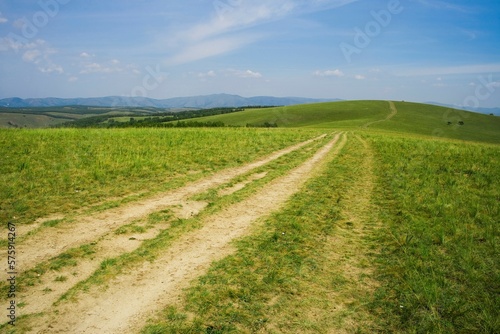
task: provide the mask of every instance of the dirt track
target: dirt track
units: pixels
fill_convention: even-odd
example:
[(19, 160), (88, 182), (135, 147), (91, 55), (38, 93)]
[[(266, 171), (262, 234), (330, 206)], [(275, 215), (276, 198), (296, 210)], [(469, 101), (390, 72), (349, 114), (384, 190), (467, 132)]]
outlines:
[[(105, 234), (131, 222), (135, 219), (145, 216), (153, 212), (159, 211), (166, 207), (177, 205), (190, 205), (185, 201), (189, 197), (225, 183), (237, 176), (264, 165), (302, 147), (319, 138), (315, 138), (276, 152), (264, 159), (248, 164), (244, 166), (222, 171), (185, 187), (122, 207), (105, 211), (89, 217), (82, 217), (75, 222), (63, 225), (53, 229), (46, 229), (26, 239), (19, 246), (19, 261), (22, 265), (20, 269), (21, 272), (31, 269), (38, 263), (51, 258), (73, 247), (94, 241)], [(43, 248), (38, 247), (43, 244)]]
[[(52, 305), (60, 295), (82, 280), (90, 276), (103, 260), (136, 249), (144, 239), (153, 239), (165, 226), (160, 225), (137, 238), (115, 235), (113, 230), (134, 220), (173, 205), (181, 206), (178, 216), (189, 216), (202, 211), (206, 203), (187, 200), (192, 196), (227, 183), (233, 178), (266, 164), (286, 154), (299, 149), (319, 138), (304, 142), (274, 153), (266, 158), (244, 166), (224, 171), (174, 191), (116, 209), (109, 210), (90, 217), (83, 217), (72, 224), (44, 230), (26, 239), (19, 246), (22, 256), (23, 270), (27, 270), (40, 262), (55, 256), (68, 249), (89, 242), (99, 242), (99, 251), (94, 258), (81, 261), (76, 268), (67, 268), (68, 281), (57, 283), (56, 291), (41, 291), (41, 287), (27, 288), (20, 299), (27, 304), (21, 311), (22, 315), (42, 313), (42, 317), (29, 321), (33, 333), (112, 333), (135, 332), (144, 326), (145, 322), (154, 312), (175, 301), (192, 280), (205, 272), (213, 261), (223, 258), (232, 252), (231, 241), (248, 233), (254, 222), (280, 208), (283, 204), (316, 170), (341, 137), (338, 133), (334, 139), (321, 149), (311, 158), (284, 176), (270, 182), (254, 195), (205, 220), (202, 228), (184, 235), (166, 250), (163, 255), (152, 263), (144, 262), (142, 267), (133, 272), (119, 276), (111, 283), (106, 291), (98, 290), (78, 295), (77, 302), (66, 302), (57, 307), (57, 316)], [(240, 185), (236, 185), (234, 191), (257, 179), (262, 178), (266, 174), (255, 174)], [(41, 250), (38, 246), (43, 240), (51, 240), (51, 247)], [(65, 272), (46, 274), (48, 282)], [(346, 141), (343, 134), (341, 143), (336, 145), (337, 153)]]
[(395, 102), (389, 101), (388, 100), (390, 108), (391, 111), (389, 115), (385, 118), (381, 120), (371, 122), (367, 123), (362, 126), (363, 128), (367, 128), (372, 125), (378, 123), (384, 122), (389, 120), (393, 118), (396, 114), (397, 116), (398, 111), (394, 103)]

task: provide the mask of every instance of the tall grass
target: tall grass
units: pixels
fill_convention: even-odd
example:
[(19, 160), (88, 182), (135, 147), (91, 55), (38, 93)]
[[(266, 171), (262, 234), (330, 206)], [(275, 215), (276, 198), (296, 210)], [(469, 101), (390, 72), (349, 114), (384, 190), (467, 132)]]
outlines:
[(241, 129), (172, 129), (166, 130), (154, 129), (100, 130), (53, 129), (49, 130), (0, 130), (0, 220), (5, 221), (17, 218), (19, 223), (28, 223), (38, 217), (56, 212), (68, 212), (81, 207), (101, 202), (113, 197), (122, 196), (136, 192), (151, 192), (169, 189), (180, 185), (188, 180), (198, 178), (214, 171), (248, 162), (279, 149), (314, 136), (314, 131), (272, 131)]
[(381, 217), (386, 227), (381, 238), (384, 248), (380, 263), (380, 276), (385, 285), (379, 291), (378, 300), (373, 304), (381, 310), (380, 319), (386, 319), (391, 332), (412, 333), (498, 333), (500, 329), (498, 310), (500, 303), (499, 235), (500, 207), (500, 146), (376, 136), (371, 138), (379, 158), (380, 196)]

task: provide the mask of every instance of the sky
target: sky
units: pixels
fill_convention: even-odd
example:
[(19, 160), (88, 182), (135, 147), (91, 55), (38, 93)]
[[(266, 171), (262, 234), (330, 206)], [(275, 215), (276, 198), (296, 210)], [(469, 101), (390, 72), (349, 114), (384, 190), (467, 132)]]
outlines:
[(400, 100), (420, 102), (434, 102), (472, 107), (500, 107), (500, 0), (174, 0), (0, 0), (0, 98), (15, 97), (27, 98), (60, 97), (144, 96), (157, 99), (223, 93), (245, 96), (264, 96), (355, 99)]

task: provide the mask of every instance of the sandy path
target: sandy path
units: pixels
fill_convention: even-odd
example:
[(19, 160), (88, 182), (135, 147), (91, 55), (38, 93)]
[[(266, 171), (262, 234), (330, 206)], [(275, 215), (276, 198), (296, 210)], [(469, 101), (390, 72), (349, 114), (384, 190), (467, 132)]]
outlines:
[(384, 119), (367, 123), (363, 125), (363, 128), (366, 128), (374, 124), (384, 122), (389, 120), (393, 118), (397, 113), (398, 112), (396, 107), (393, 101), (388, 101), (389, 103), (390, 109), (391, 111), (389, 115)]
[(76, 222), (62, 224), (54, 228), (47, 228), (42, 230), (34, 235), (29, 236), (18, 245), (19, 272), (23, 272), (32, 268), (38, 263), (49, 259), (71, 248), (91, 242), (121, 226), (128, 224), (137, 219), (170, 206), (179, 204), (189, 197), (225, 183), (235, 177), (266, 164), (282, 156), (299, 149), (308, 144), (325, 136), (325, 135), (300, 143), (276, 152), (258, 161), (239, 167), (224, 170), (204, 179), (195, 182), (181, 188), (121, 207), (112, 209), (90, 216), (78, 218)]
[[(127, 333), (136, 332), (144, 326), (146, 320), (160, 309), (176, 301), (181, 295), (182, 289), (188, 286), (191, 280), (206, 272), (212, 262), (223, 258), (233, 251), (231, 241), (248, 233), (254, 221), (269, 214), (278, 209), (293, 195), (320, 166), (341, 136), (337, 134), (334, 139), (322, 148), (311, 158), (284, 176), (272, 181), (257, 193), (217, 214), (206, 219), (202, 228), (185, 235), (176, 241), (165, 251), (163, 255), (152, 263), (146, 262), (136, 271), (119, 277), (109, 284), (109, 288), (105, 291), (97, 289), (85, 295), (80, 295), (77, 302), (61, 305), (58, 309), (58, 315), (46, 321), (40, 328), (33, 327), (33, 333)], [(337, 147), (337, 153), (346, 141), (345, 136), (342, 136), (342, 141)]]

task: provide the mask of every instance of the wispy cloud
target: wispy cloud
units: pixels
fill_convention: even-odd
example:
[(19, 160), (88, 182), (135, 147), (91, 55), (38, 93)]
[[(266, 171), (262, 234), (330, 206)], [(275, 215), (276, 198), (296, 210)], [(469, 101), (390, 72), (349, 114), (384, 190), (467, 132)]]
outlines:
[(232, 75), (241, 78), (254, 78), (252, 79), (258, 78), (262, 78), (263, 76), (261, 73), (250, 70), (240, 71), (242, 70), (228, 70), (227, 72)]
[(92, 55), (90, 55), (90, 54), (86, 52), (82, 52), (80, 55), (81, 58), (90, 58), (94, 56)]
[(79, 74), (87, 75), (90, 74), (98, 74), (127, 73), (133, 75), (138, 75), (142, 72), (133, 64), (127, 64), (117, 59), (105, 60), (95, 59), (99, 57), (83, 52), (80, 55)]
[(177, 65), (191, 62), (227, 53), (237, 49), (252, 42), (253, 38), (250, 36), (241, 37), (227, 37), (204, 41), (187, 45), (178, 53), (166, 60), (168, 65)]
[(470, 12), (470, 7), (463, 6), (452, 3), (451, 2), (435, 0), (430, 1), (426, 0), (417, 0), (420, 4), (424, 5), (424, 6), (439, 10), (458, 11), (456, 12), (466, 13)]
[(495, 63), (491, 64), (475, 64), (459, 66), (430, 67), (412, 68), (408, 68), (398, 71), (397, 74), (399, 76), (418, 76), (441, 75), (450, 75), (471, 74), (494, 73), (500, 73), (500, 63)]
[(216, 72), (213, 70), (211, 70), (206, 72), (200, 73), (198, 73), (197, 76), (198, 77), (203, 79), (208, 78), (212, 78), (217, 76)]
[(331, 76), (338, 77), (343, 77), (344, 75), (344, 74), (341, 70), (337, 69), (333, 70), (331, 70), (319, 71), (319, 70), (314, 72), (313, 75), (321, 77), (333, 77)]
[(51, 48), (45, 40), (39, 39), (29, 44), (25, 44), (20, 48), (25, 50), (22, 55), (22, 59), (26, 62), (35, 64), (40, 72), (45, 73), (53, 73), (53, 72), (61, 74), (64, 73), (63, 67), (59, 65), (54, 63), (51, 58), (51, 55), (58, 53), (55, 49)]
[(8, 22), (9, 22), (9, 20), (3, 16), (3, 15), (0, 11), (0, 24), (4, 24)]
[(168, 59), (167, 63), (171, 65), (190, 62), (227, 53), (255, 42), (266, 37), (262, 35), (251, 34), (243, 31), (261, 24), (282, 19), (292, 15), (338, 7), (357, 1), (358, 0), (314, 0), (307, 2), (296, 0), (276, 0), (272, 1), (257, 0), (253, 1), (214, 1), (214, 10), (210, 18), (206, 21), (175, 33), (167, 41), (167, 47), (181, 50)]
[(103, 73), (110, 73), (121, 72), (124, 70), (120, 65), (119, 67), (119, 62), (117, 63), (113, 61), (110, 61), (110, 62), (103, 64), (95, 62), (88, 63), (84, 64), (82, 69), (80, 72), (80, 74)]

